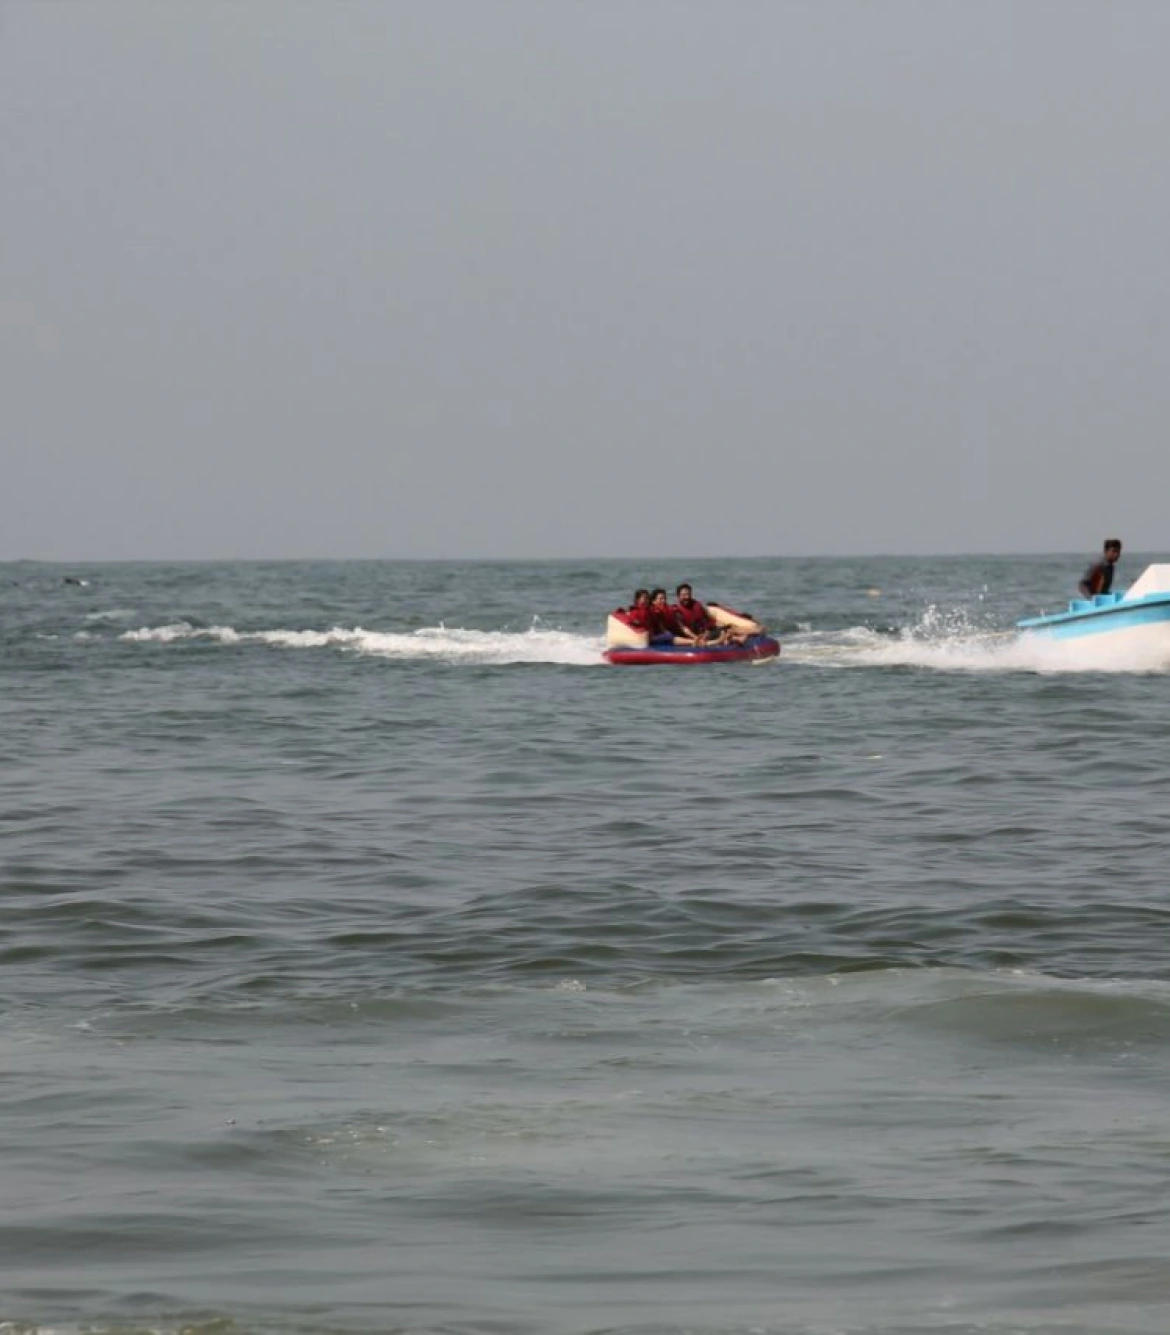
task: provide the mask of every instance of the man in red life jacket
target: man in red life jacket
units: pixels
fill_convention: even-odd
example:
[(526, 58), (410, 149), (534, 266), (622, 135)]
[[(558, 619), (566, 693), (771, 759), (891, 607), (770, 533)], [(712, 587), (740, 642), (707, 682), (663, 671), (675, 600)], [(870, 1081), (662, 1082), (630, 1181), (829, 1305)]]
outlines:
[(684, 636), (690, 644), (743, 644), (747, 638), (746, 634), (729, 626), (719, 626), (702, 604), (695, 599), (690, 585), (686, 583), (679, 585), (676, 592), (679, 600), (673, 608), (680, 635)]
[(684, 582), (678, 586), (676, 592), (678, 601), (672, 609), (680, 635), (691, 642), (698, 644), (711, 642), (720, 639), (719, 630), (703, 605), (693, 597), (692, 587)]

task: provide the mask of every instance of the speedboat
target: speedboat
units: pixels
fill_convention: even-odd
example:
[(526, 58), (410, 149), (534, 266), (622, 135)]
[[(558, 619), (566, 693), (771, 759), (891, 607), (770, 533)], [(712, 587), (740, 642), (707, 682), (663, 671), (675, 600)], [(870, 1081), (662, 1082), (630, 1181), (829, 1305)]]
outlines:
[(1025, 635), (1060, 644), (1076, 654), (1077, 659), (1089, 665), (1095, 662), (1114, 666), (1131, 656), (1146, 665), (1170, 665), (1170, 564), (1155, 564), (1147, 567), (1139, 578), (1123, 593), (1098, 594), (1091, 598), (1072, 600), (1064, 611), (1021, 620), (1016, 625)]
[(729, 627), (743, 636), (742, 640), (704, 644), (674, 643), (652, 644), (647, 633), (630, 626), (626, 609), (620, 608), (608, 615), (604, 659), (614, 665), (703, 664), (763, 660), (778, 657), (781, 645), (766, 633), (764, 627), (748, 615), (716, 603), (707, 603), (707, 612), (719, 627)]

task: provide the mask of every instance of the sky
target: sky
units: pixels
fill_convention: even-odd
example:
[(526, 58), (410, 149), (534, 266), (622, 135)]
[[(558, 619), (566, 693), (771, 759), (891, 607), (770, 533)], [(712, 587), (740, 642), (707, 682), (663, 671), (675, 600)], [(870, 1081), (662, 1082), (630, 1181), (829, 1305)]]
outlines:
[(1170, 543), (1170, 4), (1158, 0), (663, 0), (0, 0), (0, 559), (517, 558), (1091, 552), (1116, 533), (1132, 551), (1165, 551)]

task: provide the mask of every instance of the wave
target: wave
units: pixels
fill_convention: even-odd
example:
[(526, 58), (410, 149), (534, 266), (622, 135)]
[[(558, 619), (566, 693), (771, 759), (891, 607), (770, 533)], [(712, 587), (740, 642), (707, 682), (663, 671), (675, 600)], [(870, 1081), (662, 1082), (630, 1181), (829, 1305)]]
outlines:
[(837, 667), (914, 667), (946, 672), (1025, 672), (1043, 674), (1098, 672), (1135, 673), (1163, 672), (1167, 667), (1163, 653), (1155, 647), (1145, 651), (1124, 645), (1112, 650), (1093, 639), (1057, 641), (973, 624), (962, 609), (946, 611), (932, 607), (912, 626), (883, 631), (861, 626), (826, 632), (806, 631), (784, 641), (783, 653), (788, 662)]
[[(1167, 664), (1156, 648), (1146, 653), (1124, 646), (1110, 653), (1098, 643), (1057, 642), (973, 623), (964, 610), (930, 607), (914, 625), (884, 629), (861, 626), (818, 632), (804, 623), (782, 638), (782, 661), (799, 665), (844, 668), (907, 667), (945, 672), (1054, 674), (1094, 672), (1145, 673), (1166, 671)], [(489, 631), (440, 625), (397, 632), (335, 626), (327, 630), (289, 629), (242, 631), (226, 625), (198, 626), (186, 621), (124, 631), (119, 640), (147, 644), (264, 645), (287, 649), (331, 649), (401, 661), (435, 661), (475, 665), (544, 664), (595, 666), (603, 664), (601, 637), (534, 625), (525, 631)], [(91, 633), (81, 632), (75, 638), (89, 638)]]
[(231, 646), (260, 644), (282, 649), (334, 649), (395, 660), (460, 662), (478, 665), (536, 663), (588, 666), (601, 665), (601, 641), (597, 637), (534, 626), (525, 632), (487, 631), (440, 626), (421, 628), (408, 632), (387, 632), (337, 626), (325, 631), (286, 629), (239, 631), (230, 626), (197, 627), (184, 621), (126, 631), (118, 637), (123, 641), (162, 645), (197, 643)]

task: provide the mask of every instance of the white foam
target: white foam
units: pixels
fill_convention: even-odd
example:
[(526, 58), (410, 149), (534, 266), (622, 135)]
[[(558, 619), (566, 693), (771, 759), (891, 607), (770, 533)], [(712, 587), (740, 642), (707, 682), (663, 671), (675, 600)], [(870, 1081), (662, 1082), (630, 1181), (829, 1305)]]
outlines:
[(388, 632), (336, 626), (326, 631), (281, 629), (241, 632), (229, 626), (194, 627), (184, 621), (124, 632), (119, 638), (127, 641), (166, 644), (193, 640), (226, 645), (263, 644), (286, 649), (334, 649), (398, 660), (430, 660), (476, 664), (546, 663), (595, 666), (603, 663), (600, 640), (596, 637), (534, 627), (525, 632), (490, 631), (432, 626), (408, 632)]
[(139, 629), (125, 632), (119, 637), (124, 640), (146, 642), (169, 642), (180, 639), (189, 638), (198, 633), (188, 623), (179, 622), (158, 627), (148, 628), (144, 627)]
[(1170, 667), (1164, 651), (1157, 647), (1114, 643), (1096, 635), (1062, 640), (1010, 631), (964, 628), (962, 613), (941, 616), (932, 608), (918, 625), (891, 637), (863, 627), (797, 637), (784, 644), (784, 658), (791, 663), (805, 662), (838, 667), (903, 666), (947, 672), (1031, 672), (1045, 674), (1095, 672), (1140, 673), (1163, 671)]
[[(783, 643), (782, 662), (841, 668), (876, 667), (911, 667), (946, 672), (1156, 672), (1170, 668), (1162, 651), (1149, 647), (1113, 643), (1096, 636), (1060, 641), (1016, 632), (973, 627), (964, 612), (931, 607), (916, 625), (890, 636), (862, 626), (831, 632), (799, 632)], [(402, 661), (428, 661), (476, 665), (542, 663), (587, 666), (603, 666), (601, 639), (594, 636), (549, 629), (539, 625), (522, 632), (477, 630), (440, 626), (397, 632), (335, 626), (327, 630), (284, 629), (239, 631), (230, 626), (195, 627), (182, 621), (125, 631), (120, 637), (124, 641), (160, 644), (199, 642), (230, 647), (255, 643), (288, 650), (332, 650)]]

